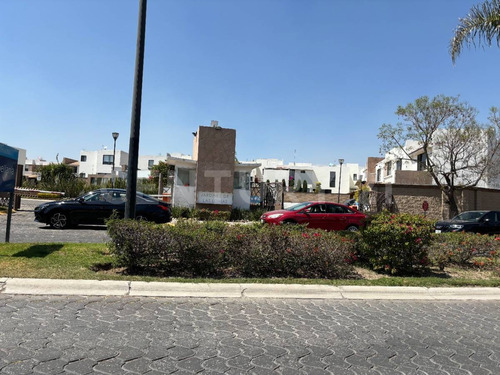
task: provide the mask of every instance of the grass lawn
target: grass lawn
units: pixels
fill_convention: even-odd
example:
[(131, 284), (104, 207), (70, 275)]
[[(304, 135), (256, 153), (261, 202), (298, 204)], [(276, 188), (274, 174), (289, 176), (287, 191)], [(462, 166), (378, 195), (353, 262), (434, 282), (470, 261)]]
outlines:
[(345, 280), (304, 279), (281, 279), (277, 278), (261, 279), (198, 279), (150, 277), (129, 275), (124, 274), (123, 269), (113, 267), (113, 257), (108, 253), (107, 244), (74, 244), (64, 243), (42, 244), (22, 244), (2, 243), (0, 247), (0, 277), (23, 278), (78, 279), (101, 280), (132, 280), (155, 281), (195, 282), (256, 283), (289, 283), (312, 284), (343, 285), (412, 286), (432, 287), (437, 286), (472, 286), (495, 287), (500, 286), (500, 272), (490, 270), (447, 268), (443, 273), (433, 268), (428, 275), (422, 277), (396, 277), (380, 275), (361, 267), (355, 267), (359, 278)]

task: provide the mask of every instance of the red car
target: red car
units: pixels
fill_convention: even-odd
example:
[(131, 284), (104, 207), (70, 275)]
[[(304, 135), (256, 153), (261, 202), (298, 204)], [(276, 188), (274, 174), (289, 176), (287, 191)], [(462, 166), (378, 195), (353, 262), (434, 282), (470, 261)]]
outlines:
[(290, 207), (283, 210), (277, 210), (264, 213), (261, 217), (261, 223), (278, 224), (286, 223), (291, 224), (307, 224), (308, 228), (318, 228), (328, 230), (341, 230), (356, 231), (365, 225), (366, 215), (358, 211), (341, 204), (326, 202), (304, 202)]

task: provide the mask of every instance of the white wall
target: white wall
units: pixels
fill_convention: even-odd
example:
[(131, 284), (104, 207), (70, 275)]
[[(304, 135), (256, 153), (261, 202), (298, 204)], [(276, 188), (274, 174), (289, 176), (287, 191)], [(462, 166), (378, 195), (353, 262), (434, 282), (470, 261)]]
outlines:
[[(332, 190), (332, 194), (338, 193), (338, 187), (340, 175), (340, 165), (324, 166), (319, 166), (308, 163), (299, 163), (284, 165), (278, 165), (279, 159), (258, 159), (257, 161), (261, 163), (261, 167), (257, 168), (252, 171), (252, 177), (258, 177), (261, 182), (269, 181), (273, 182), (277, 180), (281, 182), (284, 179), (289, 187), (289, 179), (291, 170), (295, 170), (295, 186), (300, 179), (301, 184), (305, 180), (308, 185), (308, 190), (311, 191), (316, 188), (316, 182), (320, 182), (323, 190), (328, 189)], [(355, 174), (357, 179), (361, 179), (363, 175), (363, 168), (356, 163), (346, 163), (342, 165), (341, 190), (341, 194), (347, 194), (354, 190), (356, 181), (353, 178)], [(333, 170), (336, 174), (335, 187), (330, 187), (330, 174)]]
[[(88, 175), (99, 174), (111, 174), (113, 166), (112, 164), (103, 164), (103, 155), (113, 155), (113, 150), (109, 150), (87, 151), (82, 150), (80, 153), (80, 165), (79, 172), (80, 174), (84, 173), (86, 178)], [(120, 150), (116, 150), (115, 157), (115, 171), (117, 172), (121, 171), (123, 167), (128, 165), (128, 153)], [(85, 162), (81, 161), (82, 155), (86, 155), (87, 159)]]

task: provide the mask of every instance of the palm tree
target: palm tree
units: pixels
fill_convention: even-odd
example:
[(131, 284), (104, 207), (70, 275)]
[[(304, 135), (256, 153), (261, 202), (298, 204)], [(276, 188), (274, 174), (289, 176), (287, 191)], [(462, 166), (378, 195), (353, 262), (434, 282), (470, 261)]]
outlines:
[(460, 18), (453, 39), (451, 40), (449, 49), (453, 63), (460, 54), (464, 43), (469, 47), (472, 43), (473, 46), (484, 44), (490, 46), (495, 39), (497, 46), (500, 46), (500, 0), (487, 0), (481, 4), (473, 6), (466, 18)]

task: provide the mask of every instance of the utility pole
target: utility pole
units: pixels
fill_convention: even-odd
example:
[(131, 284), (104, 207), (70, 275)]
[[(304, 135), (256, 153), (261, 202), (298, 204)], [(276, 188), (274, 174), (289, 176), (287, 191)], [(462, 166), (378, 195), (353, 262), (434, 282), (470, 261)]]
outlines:
[(127, 199), (125, 205), (125, 218), (135, 219), (136, 207), (137, 177), (139, 142), (140, 126), (143, 72), (145, 36), (146, 18), (147, 0), (139, 0), (139, 16), (137, 37), (136, 58), (134, 85), (131, 122), (131, 126), (129, 148), (128, 171), (127, 176)]

